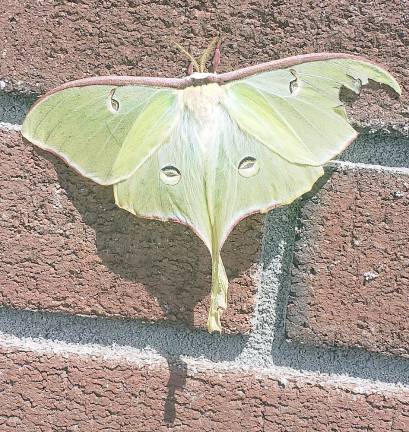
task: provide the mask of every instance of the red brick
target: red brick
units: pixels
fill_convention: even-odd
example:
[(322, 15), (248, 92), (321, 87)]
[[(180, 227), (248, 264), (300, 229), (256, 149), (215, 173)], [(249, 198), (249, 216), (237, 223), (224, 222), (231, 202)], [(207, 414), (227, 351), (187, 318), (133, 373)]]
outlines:
[[(264, 1), (240, 1), (240, 8), (234, 0), (223, 0), (216, 5), (183, 1), (163, 2), (91, 0), (63, 2), (20, 0), (3, 0), (0, 21), (1, 58), (0, 77), (10, 83), (10, 88), (31, 89), (41, 92), (66, 81), (87, 76), (108, 74), (129, 75), (179, 76), (185, 74), (187, 60), (172, 45), (173, 39), (181, 43), (198, 55), (213, 37), (221, 31), (225, 40), (222, 62), (223, 70), (229, 70), (281, 57), (310, 52), (326, 51), (355, 53), (386, 64), (404, 86), (403, 102), (408, 102), (408, 89), (407, 60), (409, 56), (409, 10), (405, 0), (352, 1), (281, 1), (272, 6)], [(367, 123), (380, 122), (407, 124), (404, 116), (405, 106), (394, 102), (384, 97), (371, 97), (354, 112), (354, 118)]]
[[(2, 164), (0, 175), (0, 305), (17, 308), (62, 311), (75, 314), (115, 315), (150, 320), (176, 319), (200, 327), (206, 327), (211, 278), (209, 254), (200, 240), (187, 228), (180, 225), (142, 220), (116, 207), (113, 200), (112, 188), (99, 186), (77, 175), (57, 159), (22, 142), (19, 132), (0, 131), (0, 157)], [(229, 307), (223, 318), (224, 329), (228, 332), (247, 332), (250, 328), (258, 270), (257, 260), (261, 246), (263, 218), (256, 216), (241, 223), (231, 235), (224, 249), (224, 258), (230, 280)]]
[(311, 199), (304, 202), (299, 217), (300, 231), (296, 241), (292, 285), (287, 316), (287, 333), (290, 338), (305, 343), (363, 347), (369, 350), (409, 357), (409, 322), (406, 317), (409, 304), (409, 232), (405, 224), (408, 218), (409, 204), (409, 175), (371, 169), (337, 169), (322, 189)]
[(409, 432), (409, 393), (407, 389), (397, 391), (389, 390), (384, 392), (358, 389), (359, 385), (346, 385), (340, 387), (324, 382), (315, 382), (302, 377), (289, 377), (286, 382), (270, 376), (240, 371), (215, 372), (203, 370), (193, 372), (183, 363), (169, 367), (165, 364), (141, 365), (118, 361), (106, 361), (96, 358), (86, 358), (19, 351), (3, 350), (0, 356), (0, 427), (3, 432), (14, 431), (47, 432), (52, 430), (76, 432), (118, 431), (125, 432), (178, 430), (183, 431), (217, 431), (221, 432), (244, 431), (248, 432), (271, 431), (278, 432), (337, 431)]

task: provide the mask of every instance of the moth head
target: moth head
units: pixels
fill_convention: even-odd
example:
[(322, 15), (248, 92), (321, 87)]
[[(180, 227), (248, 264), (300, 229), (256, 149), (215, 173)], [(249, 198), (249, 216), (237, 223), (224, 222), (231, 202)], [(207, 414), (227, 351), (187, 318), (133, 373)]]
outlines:
[(209, 83), (208, 77), (216, 74), (212, 73), (204, 72), (193, 72), (189, 77), (191, 78), (193, 86), (204, 85)]
[(213, 57), (212, 62), (211, 71), (215, 73), (218, 66), (220, 62), (220, 53), (221, 37), (214, 37), (207, 47), (197, 59), (187, 50), (183, 46), (176, 42), (174, 42), (175, 46), (187, 57), (190, 62), (187, 69), (187, 74), (193, 78), (194, 78), (194, 75), (200, 74), (204, 74), (207, 72), (206, 65), (210, 59), (213, 52)]

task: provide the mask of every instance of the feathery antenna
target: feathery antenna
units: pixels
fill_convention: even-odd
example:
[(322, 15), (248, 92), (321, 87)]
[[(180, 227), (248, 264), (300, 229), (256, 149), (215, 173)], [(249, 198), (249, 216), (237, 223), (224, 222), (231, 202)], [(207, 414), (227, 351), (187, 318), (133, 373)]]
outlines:
[(174, 41), (173, 43), (191, 62), (191, 63), (198, 73), (199, 72), (201, 71), (198, 63), (196, 59), (182, 46), (178, 43)]
[(205, 50), (200, 57), (199, 64), (200, 68), (200, 72), (204, 72), (206, 67), (206, 64), (210, 58), (214, 49), (219, 41), (219, 36), (216, 36), (218, 37), (213, 38), (206, 49)]

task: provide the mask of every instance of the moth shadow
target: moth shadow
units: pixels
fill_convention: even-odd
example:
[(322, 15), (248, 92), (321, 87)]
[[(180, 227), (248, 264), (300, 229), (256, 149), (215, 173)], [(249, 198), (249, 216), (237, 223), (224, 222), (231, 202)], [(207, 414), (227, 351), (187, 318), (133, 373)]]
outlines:
[[(117, 207), (114, 201), (112, 186), (100, 186), (75, 173), (61, 161), (52, 155), (36, 149), (37, 153), (46, 158), (52, 163), (58, 176), (59, 184), (63, 188), (68, 199), (79, 213), (82, 221), (94, 230), (97, 254), (102, 262), (114, 275), (114, 282), (108, 287), (100, 287), (103, 292), (95, 293), (95, 303), (106, 294), (116, 303), (116, 314), (132, 318), (179, 321), (192, 326), (206, 328), (211, 282), (211, 266), (209, 252), (202, 242), (190, 229), (183, 225), (139, 218)], [(223, 250), (224, 261), (229, 279), (237, 282), (233, 290), (240, 296), (241, 303), (229, 313), (227, 321), (245, 321), (244, 326), (249, 325), (253, 304), (252, 298), (255, 289), (251, 290), (252, 283), (250, 274), (258, 257), (263, 228), (262, 217), (256, 216), (243, 221), (233, 232)], [(236, 324), (227, 325), (227, 332), (238, 332)]]
[[(182, 225), (139, 218), (117, 207), (114, 201), (112, 186), (103, 187), (77, 174), (58, 158), (38, 149), (33, 150), (53, 165), (58, 177), (59, 186), (64, 190), (66, 197), (64, 205), (70, 207), (66, 212), (68, 219), (80, 219), (95, 232), (95, 240), (90, 230), (86, 230), (86, 241), (82, 237), (79, 242), (95, 242), (96, 253), (104, 266), (116, 276), (107, 286), (101, 283), (101, 287), (84, 287), (83, 298), (91, 304), (85, 304), (89, 311), (109, 296), (111, 305), (115, 304), (115, 314), (131, 318), (179, 321), (191, 326), (206, 328), (211, 284), (211, 265), (209, 252), (200, 239), (188, 228)], [(264, 217), (259, 215), (245, 219), (233, 230), (222, 252), (227, 274), (231, 282), (230, 289), (236, 299), (225, 314), (223, 322), (224, 330), (233, 333), (249, 329), (254, 305), (253, 300), (256, 288), (251, 275), (259, 258)], [(187, 375), (187, 365), (179, 358), (171, 358), (165, 348), (157, 350), (168, 360), (169, 376), (166, 386), (167, 393), (163, 409), (163, 422), (169, 426), (173, 425), (177, 417), (178, 397), (182, 398)]]

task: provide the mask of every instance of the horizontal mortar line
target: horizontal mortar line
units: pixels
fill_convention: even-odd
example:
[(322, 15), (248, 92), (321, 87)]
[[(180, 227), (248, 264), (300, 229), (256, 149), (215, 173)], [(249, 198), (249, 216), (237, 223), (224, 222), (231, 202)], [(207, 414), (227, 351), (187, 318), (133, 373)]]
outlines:
[(0, 129), (5, 130), (21, 131), (22, 127), (21, 125), (17, 124), (10, 123), (4, 122), (0, 122)]
[[(216, 363), (205, 359), (182, 356), (177, 360), (180, 365), (184, 363), (189, 369), (191, 373), (199, 372), (224, 373), (249, 373), (261, 378), (266, 377), (276, 380), (285, 387), (291, 380), (299, 384), (320, 385), (325, 385), (350, 391), (355, 394), (363, 394), (378, 393), (396, 395), (396, 393), (406, 392), (409, 388), (401, 384), (376, 382), (348, 376), (335, 376), (324, 373), (308, 372), (280, 366), (272, 367), (256, 368), (239, 364), (233, 361)], [(20, 338), (0, 333), (0, 348), (39, 354), (58, 355), (65, 357), (74, 355), (84, 359), (99, 359), (110, 362), (121, 361), (141, 367), (168, 367), (168, 361), (166, 357), (151, 350), (138, 350), (132, 347), (115, 345), (108, 347), (96, 344), (75, 344), (58, 341), (52, 341), (42, 338)]]
[(241, 335), (211, 335), (204, 331), (196, 330), (179, 325), (169, 325), (103, 317), (93, 317), (73, 316), (47, 312), (38, 312), (0, 308), (0, 346), (26, 350), (39, 353), (51, 353), (63, 355), (75, 354), (90, 358), (97, 356), (106, 360), (122, 360), (142, 365), (170, 362), (185, 362), (193, 370), (209, 369), (233, 372), (248, 371), (254, 374), (262, 373), (277, 379), (300, 379), (318, 382), (327, 382), (334, 386), (343, 387), (352, 387), (357, 391), (373, 391), (382, 390), (395, 391), (409, 388), (409, 360), (389, 357), (354, 349), (320, 348), (296, 346), (288, 343), (274, 343), (268, 361), (261, 362), (252, 358), (242, 359), (238, 358), (245, 348), (248, 337)]
[(380, 165), (355, 162), (336, 160), (328, 162), (327, 166), (332, 166), (345, 168), (352, 169), (366, 169), (378, 171), (386, 171), (400, 174), (409, 175), (409, 168), (405, 167), (396, 167)]
[[(336, 160), (332, 160), (325, 165), (329, 166), (342, 167), (352, 169), (369, 169), (379, 171), (384, 171), (393, 172), (401, 174), (409, 175), (409, 168), (403, 167), (396, 167), (383, 165), (379, 165), (363, 163), (346, 161)], [(22, 126), (18, 124), (9, 123), (5, 122), (0, 122), (0, 130), (22, 131)]]

